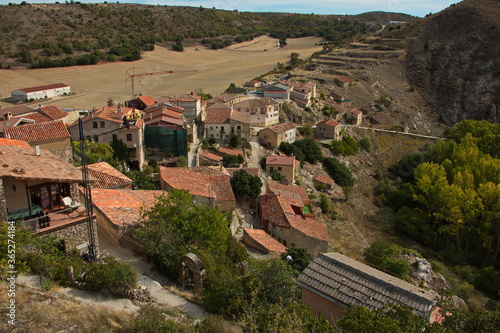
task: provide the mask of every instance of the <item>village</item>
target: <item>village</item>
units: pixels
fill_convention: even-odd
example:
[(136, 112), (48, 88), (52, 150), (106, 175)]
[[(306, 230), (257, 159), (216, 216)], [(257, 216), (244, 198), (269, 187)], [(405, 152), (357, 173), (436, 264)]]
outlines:
[[(372, 128), (389, 126), (379, 105), (367, 105), (355, 108), (344, 92), (354, 83), (349, 76), (337, 76), (335, 80), (335, 90), (326, 93), (317, 91), (317, 83), (311, 80), (294, 80), (287, 78), (272, 82), (253, 80), (240, 87), (231, 87), (223, 94), (207, 99), (193, 92), (171, 97), (146, 95), (135, 96), (124, 105), (109, 101), (108, 105), (84, 110), (53, 106), (29, 107), (25, 104), (1, 108), (0, 135), (1, 172), (0, 177), (0, 220), (13, 221), (39, 235), (54, 235), (63, 240), (64, 247), (86, 253), (90, 246), (98, 255), (100, 235), (104, 235), (114, 244), (140, 252), (141, 244), (128, 233), (130, 227), (141, 222), (141, 207), (153, 207), (158, 197), (175, 189), (188, 191), (196, 204), (215, 207), (224, 212), (234, 212), (230, 232), (256, 257), (275, 257), (287, 253), (288, 248), (305, 248), (316, 258), (298, 279), (302, 292), (302, 303), (310, 306), (315, 314), (328, 313), (327, 320), (340, 319), (348, 306), (359, 305), (375, 308), (394, 302), (412, 307), (416, 313), (431, 322), (439, 321), (438, 293), (420, 288), (331, 250), (327, 226), (317, 215), (318, 206), (311, 201), (310, 193), (323, 192), (331, 199), (345, 200), (343, 189), (326, 170), (318, 167), (308, 180), (300, 174), (304, 163), (292, 154), (286, 155), (278, 149), (282, 143), (291, 144), (304, 136), (299, 133), (304, 128), (284, 118), (291, 106), (308, 110), (314, 103), (326, 106), (323, 120), (309, 125), (313, 131), (311, 137), (319, 143), (328, 145), (334, 140), (340, 140), (350, 126), (362, 126), (369, 113)], [(95, 143), (121, 142), (126, 146), (127, 162), (121, 165), (123, 171), (151, 169), (150, 160), (157, 160), (158, 172), (153, 173), (157, 190), (141, 190), (134, 188), (132, 179), (104, 161), (77, 167), (71, 143), (83, 140)], [(13, 100), (34, 102), (71, 94), (71, 88), (63, 83), (11, 91)], [(256, 198), (235, 194), (231, 180), (243, 171), (248, 175), (260, 179), (262, 187)], [(185, 282), (197, 292), (203, 284), (203, 273), (193, 272), (199, 280)], [(86, 197), (89, 192), (91, 196), (90, 207)]]

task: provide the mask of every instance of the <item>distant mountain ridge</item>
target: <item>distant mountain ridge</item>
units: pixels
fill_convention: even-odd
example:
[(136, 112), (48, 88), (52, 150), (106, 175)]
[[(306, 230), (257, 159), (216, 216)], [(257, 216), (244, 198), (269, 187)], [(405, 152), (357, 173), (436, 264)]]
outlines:
[(406, 58), (408, 79), (425, 96), (430, 104), (445, 122), (452, 123), (465, 119), (487, 120), (496, 123), (500, 122), (500, 0), (465, 0), (422, 20), (404, 30), (407, 42), (407, 53)]

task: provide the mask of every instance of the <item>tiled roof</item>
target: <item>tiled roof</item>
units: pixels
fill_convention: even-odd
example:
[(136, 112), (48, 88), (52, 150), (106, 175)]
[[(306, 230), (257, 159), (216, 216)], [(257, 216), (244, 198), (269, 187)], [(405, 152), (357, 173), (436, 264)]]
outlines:
[(228, 105), (223, 103), (215, 103), (206, 109), (209, 110), (217, 109), (220, 110), (226, 110), (231, 109), (231, 106)]
[(283, 123), (267, 127), (267, 129), (268, 129), (276, 133), (280, 134), (295, 128), (295, 125), (291, 124), (293, 123), (286, 122), (288, 123)]
[(35, 149), (31, 147), (9, 146), (0, 146), (0, 178), (6, 178), (32, 180), (48, 181), (81, 182), (82, 176), (80, 169), (77, 168), (45, 149), (40, 149), (41, 153), (38, 157), (35, 154)]
[(104, 106), (96, 110), (89, 112), (89, 115), (85, 116), (81, 121), (85, 122), (97, 119), (104, 119), (115, 122), (122, 122), (122, 117), (132, 110), (132, 108), (124, 107)]
[(206, 150), (204, 150), (200, 153), (200, 157), (202, 157), (210, 160), (215, 162), (219, 162), (222, 158), (221, 156), (217, 155)]
[(438, 297), (437, 293), (420, 288), (341, 254), (337, 253), (322, 253), (311, 263), (307, 267), (298, 278), (298, 284), (324, 297), (332, 298), (348, 306), (360, 306), (379, 309), (388, 304), (401, 304), (413, 308), (416, 314), (426, 318), (431, 309), (436, 303)]
[(333, 185), (334, 184), (334, 180), (326, 175), (320, 174), (315, 179), (315, 181), (317, 181), (321, 183), (329, 185)]
[(287, 91), (291, 90), (291, 87), (288, 86), (280, 83), (276, 84), (271, 84), (262, 88), (263, 91), (277, 91), (281, 92), (283, 91)]
[(219, 124), (228, 123), (229, 121), (230, 116), (231, 112), (231, 109), (224, 109), (226, 110), (218, 109), (208, 109), (206, 113), (206, 117), (205, 122), (207, 124)]
[(33, 112), (35, 111), (24, 104), (20, 105), (12, 106), (10, 107), (0, 108), (0, 115), (2, 118), (5, 113), (11, 113), (13, 117), (16, 117), (22, 115), (28, 114)]
[(59, 84), (55, 84), (40, 86), (27, 88), (17, 89), (21, 91), (22, 91), (26, 93), (41, 91), (46, 90), (69, 87), (68, 85), (61, 83), (57, 83)]
[(362, 111), (356, 108), (355, 108), (350, 111), (350, 112), (357, 115), (364, 113)]
[(211, 104), (220, 103), (226, 103), (231, 101), (235, 99), (235, 98), (233, 95), (229, 94), (222, 94), (224, 95), (217, 96), (207, 101), (207, 103)]
[[(289, 185), (285, 185), (273, 180), (269, 179), (267, 181), (267, 186), (268, 190), (276, 195), (281, 194), (296, 200), (300, 197), (302, 201), (309, 200), (309, 197), (305, 188), (293, 184)], [(293, 193), (293, 195), (287, 194), (288, 193)]]
[(31, 114), (23, 116), (22, 118), (34, 120), (35, 123), (41, 123), (54, 121), (50, 117), (44, 114), (37, 112)]
[(236, 104), (234, 104), (234, 108), (250, 109), (251, 108), (266, 108), (270, 105), (278, 105), (279, 103), (273, 99), (268, 97), (251, 99), (244, 100)]
[(156, 99), (151, 95), (145, 95), (141, 96), (138, 96), (137, 99), (141, 101), (144, 105), (149, 106), (154, 105), (156, 101)]
[(348, 83), (352, 81), (352, 79), (350, 77), (346, 76), (339, 76), (335, 78), (335, 79), (344, 83)]
[(226, 168), (226, 170), (230, 173), (231, 177), (233, 177), (235, 172), (240, 170), (244, 170), (249, 174), (253, 176), (260, 176), (260, 168), (250, 168), (245, 167), (241, 168)]
[(202, 98), (195, 93), (191, 92), (191, 93), (184, 95), (183, 95), (179, 97), (169, 98), (170, 101), (185, 102), (190, 102), (197, 101), (201, 99)]
[(188, 191), (193, 195), (197, 195), (205, 197), (214, 198), (216, 202), (219, 201), (236, 200), (230, 184), (230, 177), (218, 171), (216, 171), (218, 167), (210, 168), (176, 168), (160, 167), (160, 176), (169, 186), (176, 189), (180, 189)]
[(218, 150), (219, 153), (229, 155), (236, 156), (245, 154), (243, 152), (243, 151), (238, 149), (229, 147), (221, 146)]
[(150, 208), (156, 201), (156, 197), (167, 194), (163, 191), (159, 190), (125, 190), (103, 189), (92, 189), (91, 191), (93, 204), (113, 223), (118, 226), (131, 225), (141, 220), (141, 207)]
[(108, 162), (102, 162), (98, 163), (87, 165), (88, 171), (90, 176), (96, 180), (92, 185), (93, 188), (99, 188), (104, 189), (117, 187), (133, 183), (132, 180), (107, 163)]
[(294, 165), (295, 160), (295, 156), (277, 155), (267, 155), (266, 160), (266, 165)]
[(246, 228), (242, 230), (251, 239), (270, 252), (286, 253), (287, 248), (269, 235), (263, 230), (259, 229), (252, 229)]
[(325, 124), (331, 126), (331, 127), (335, 127), (340, 125), (340, 123), (331, 119), (327, 120), (325, 120), (318, 123), (317, 125), (321, 125)]
[(232, 111), (230, 118), (231, 120), (236, 121), (242, 123), (250, 124), (251, 123), (250, 119), (250, 115), (244, 112), (240, 112), (235, 110)]
[[(19, 147), (30, 148), (30, 146), (26, 141), (3, 138), (0, 138), (0, 146), (8, 146)], [(1, 149), (3, 147), (0, 147), (0, 151)]]
[(35, 142), (53, 139), (66, 138), (70, 137), (67, 127), (64, 124), (62, 120), (49, 122), (38, 123), (13, 127), (5, 129), (5, 136), (12, 139), (21, 140), (28, 142)]
[(37, 111), (48, 117), (52, 120), (58, 120), (64, 118), (68, 116), (68, 112), (56, 106), (42, 106), (37, 109)]
[(167, 110), (178, 113), (183, 114), (184, 108), (179, 106), (172, 105), (167, 103), (157, 103), (159, 104), (152, 105), (144, 109), (144, 112), (147, 114), (151, 112), (158, 112), (158, 110)]

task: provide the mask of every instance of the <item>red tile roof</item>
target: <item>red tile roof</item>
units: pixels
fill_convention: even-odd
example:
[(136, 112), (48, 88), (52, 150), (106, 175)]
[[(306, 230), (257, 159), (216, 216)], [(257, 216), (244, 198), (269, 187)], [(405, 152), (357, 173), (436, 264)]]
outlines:
[(270, 105), (278, 105), (279, 103), (273, 99), (268, 97), (251, 99), (244, 100), (236, 104), (234, 104), (234, 108), (250, 109), (251, 108), (266, 108)]
[(244, 170), (249, 174), (253, 176), (260, 176), (260, 168), (251, 168), (244, 167), (240, 168), (226, 168), (226, 170), (230, 173), (231, 177), (233, 177), (235, 172), (240, 170)]
[(21, 91), (22, 91), (26, 93), (41, 91), (46, 90), (69, 87), (68, 85), (61, 83), (57, 83), (59, 84), (55, 84), (40, 86), (27, 88), (17, 89)]
[(267, 127), (266, 129), (270, 130), (276, 133), (280, 134), (295, 128), (295, 125), (291, 124), (293, 123), (286, 122), (288, 123), (283, 123)]
[(330, 186), (334, 184), (334, 180), (326, 175), (320, 174), (314, 180), (321, 183), (328, 185), (330, 185)]
[(87, 165), (89, 175), (96, 180), (92, 185), (93, 188), (102, 188), (102, 189), (118, 187), (130, 184), (132, 184), (132, 180), (106, 162), (101, 162)]
[(279, 195), (281, 192), (281, 195), (289, 197), (296, 200), (299, 198), (303, 201), (309, 200), (308, 194), (305, 188), (295, 185), (285, 185), (273, 180), (267, 179), (267, 187), (269, 191), (274, 193), (275, 195)]
[(151, 95), (144, 95), (142, 96), (138, 96), (137, 99), (141, 101), (144, 105), (149, 106), (151, 106), (155, 104), (156, 103), (156, 99)]
[(206, 113), (206, 117), (205, 122), (207, 124), (220, 124), (229, 123), (229, 121), (231, 113), (231, 109), (208, 109)]
[(84, 122), (86, 122), (97, 119), (104, 119), (109, 120), (115, 122), (122, 122), (122, 117), (132, 110), (132, 108), (124, 107), (104, 106), (96, 110), (89, 112), (90, 113), (81, 120)]
[(68, 112), (56, 106), (42, 106), (37, 109), (37, 111), (48, 117), (52, 120), (58, 120), (64, 118), (68, 116)]
[(219, 153), (234, 156), (242, 155), (244, 154), (242, 150), (236, 149), (234, 148), (221, 146), (218, 150)]
[(170, 101), (185, 102), (190, 102), (197, 101), (201, 99), (202, 98), (195, 93), (191, 92), (191, 93), (184, 95), (183, 95), (179, 97), (169, 98)]
[(217, 96), (207, 101), (207, 103), (211, 104), (220, 103), (226, 103), (231, 101), (235, 99), (236, 98), (232, 95), (228, 94), (222, 94), (224, 95)]
[(34, 120), (35, 123), (39, 123), (50, 122), (54, 120), (44, 114), (37, 112), (24, 116), (21, 118)]
[(41, 154), (39, 156), (35, 155), (35, 149), (31, 147), (23, 147), (11, 145), (8, 146), (4, 145), (0, 147), (0, 178), (5, 178), (31, 180), (71, 182), (82, 182), (82, 177), (81, 170), (63, 160), (47, 150), (40, 149)]
[(357, 115), (364, 113), (362, 111), (356, 108), (355, 108), (350, 111), (350, 112)]
[(242, 123), (249, 124), (251, 123), (250, 118), (250, 114), (247, 114), (247, 113), (234, 110), (233, 110), (232, 114), (231, 112), (230, 120), (236, 121)]
[(56, 121), (32, 124), (13, 127), (5, 129), (5, 136), (12, 139), (21, 140), (28, 142), (36, 142), (54, 139), (69, 138), (70, 136), (69, 132), (67, 128), (61, 120)]
[(210, 168), (176, 168), (160, 167), (160, 173), (161, 179), (171, 187), (176, 189), (180, 189), (188, 191), (193, 195), (197, 195), (205, 197), (214, 198), (216, 202), (221, 201), (236, 200), (230, 184), (230, 178), (229, 176)]
[(287, 165), (291, 166), (294, 165), (295, 160), (295, 156), (277, 155), (267, 155), (266, 160), (266, 165)]
[(0, 108), (0, 116), (2, 116), (2, 118), (5, 113), (11, 113), (13, 117), (17, 117), (18, 116), (27, 114), (32, 113), (35, 111), (24, 104), (21, 105), (19, 105), (8, 107), (6, 107)]
[(221, 156), (217, 155), (206, 150), (204, 150), (200, 153), (200, 157), (203, 157), (207, 159), (211, 160), (215, 162), (219, 162), (222, 158)]
[[(0, 146), (7, 146), (19, 147), (30, 148), (30, 146), (26, 141), (3, 138), (0, 138)], [(0, 147), (0, 150), (1, 152), (1, 148), (3, 147)]]
[(93, 203), (111, 222), (118, 226), (130, 225), (139, 222), (141, 219), (141, 207), (151, 208), (156, 201), (156, 197), (167, 194), (163, 191), (159, 190), (125, 190), (103, 189), (92, 189), (91, 191)]
[(348, 83), (352, 81), (352, 79), (350, 77), (346, 76), (339, 76), (334, 79), (337, 79), (339, 81), (340, 81), (344, 83)]
[(259, 229), (252, 229), (246, 228), (242, 231), (251, 239), (264, 248), (270, 252), (286, 253), (287, 248), (269, 235), (263, 230)]
[(335, 127), (340, 125), (340, 123), (331, 119), (327, 120), (325, 120), (318, 123), (317, 125), (321, 125), (324, 124), (328, 125), (332, 127)]

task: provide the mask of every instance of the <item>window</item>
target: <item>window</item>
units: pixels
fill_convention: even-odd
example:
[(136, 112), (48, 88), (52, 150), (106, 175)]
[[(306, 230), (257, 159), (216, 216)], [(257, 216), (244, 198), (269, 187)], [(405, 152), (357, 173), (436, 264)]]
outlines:
[(237, 130), (241, 130), (241, 125), (237, 125)]
[(95, 136), (93, 137), (94, 141), (95, 142), (99, 142), (98, 137), (99, 136)]
[(128, 141), (132, 141), (132, 134), (127, 134), (126, 137), (127, 142)]
[(98, 128), (98, 126), (97, 121), (93, 121), (92, 123), (92, 127), (94, 128)]
[(278, 171), (281, 171), (282, 169), (282, 167), (278, 167)]
[(112, 137), (112, 141), (117, 141), (118, 139), (116, 134), (113, 134)]
[(274, 167), (271, 166), (270, 169), (270, 173), (273, 173), (274, 171)]
[(105, 121), (100, 121), (100, 128), (105, 128)]
[(287, 246), (287, 241), (285, 240), (283, 240), (283, 244), (286, 248)]
[(210, 126), (210, 130), (213, 130), (213, 126)]

